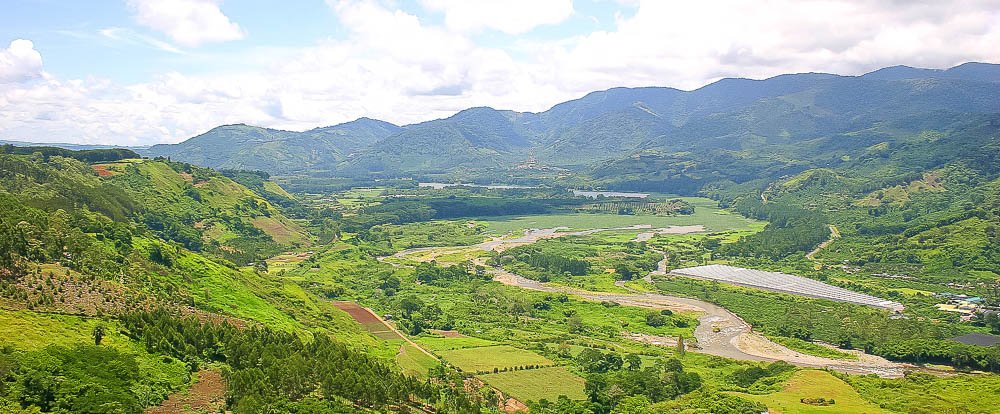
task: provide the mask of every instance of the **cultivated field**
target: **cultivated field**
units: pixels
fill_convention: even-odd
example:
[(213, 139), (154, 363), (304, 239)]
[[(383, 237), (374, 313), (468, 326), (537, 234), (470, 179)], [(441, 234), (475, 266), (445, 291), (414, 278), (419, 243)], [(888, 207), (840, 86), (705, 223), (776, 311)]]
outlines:
[(513, 369), (533, 365), (547, 366), (554, 365), (552, 361), (536, 353), (506, 345), (492, 346), (460, 349), (436, 352), (445, 360), (466, 372), (479, 373), (489, 373), (495, 369)]
[(347, 313), (370, 333), (376, 337), (384, 340), (403, 339), (397, 332), (392, 329), (368, 310), (353, 302), (340, 301), (336, 301), (332, 303), (339, 309)]
[(571, 372), (565, 367), (560, 366), (535, 369), (506, 372), (495, 374), (482, 375), (481, 378), (487, 383), (521, 401), (538, 401), (544, 398), (554, 402), (560, 395), (564, 395), (571, 399), (580, 400), (587, 398), (584, 392), (585, 379)]
[[(849, 385), (825, 371), (811, 370), (803, 370), (795, 373), (789, 380), (782, 391), (776, 393), (761, 395), (753, 395), (741, 393), (733, 393), (745, 398), (761, 402), (780, 413), (787, 414), (839, 413), (848, 414), (881, 414), (890, 412), (866, 401)], [(833, 405), (822, 406), (803, 403), (802, 399), (818, 399), (835, 400)]]
[(695, 206), (695, 214), (670, 216), (574, 213), (535, 215), (490, 217), (475, 221), (487, 224), (487, 231), (496, 234), (505, 234), (509, 232), (519, 233), (525, 229), (535, 228), (540, 229), (566, 227), (572, 230), (625, 227), (636, 225), (649, 225), (655, 228), (675, 226), (704, 225), (707, 231), (741, 230), (750, 228), (759, 222), (719, 209), (716, 202), (706, 198), (687, 197), (681, 198)]
[(415, 339), (417, 343), (426, 349), (434, 351), (445, 351), (469, 348), (482, 347), (497, 345), (493, 341), (472, 337), (461, 336), (459, 337), (422, 337)]
[(398, 353), (395, 358), (396, 362), (400, 366), (404, 373), (421, 378), (427, 378), (429, 370), (438, 364), (438, 361), (424, 353), (409, 343), (401, 341), (400, 348)]

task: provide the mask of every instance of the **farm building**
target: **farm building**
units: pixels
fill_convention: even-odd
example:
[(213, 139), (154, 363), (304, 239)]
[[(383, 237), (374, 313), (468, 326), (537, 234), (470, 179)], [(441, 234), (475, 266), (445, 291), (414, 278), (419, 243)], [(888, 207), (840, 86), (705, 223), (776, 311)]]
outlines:
[(977, 333), (971, 333), (951, 338), (951, 340), (968, 345), (975, 345), (988, 347), (1000, 344), (1000, 336)]
[(811, 279), (777, 272), (770, 272), (723, 265), (707, 265), (673, 270), (671, 274), (680, 276), (721, 282), (739, 286), (755, 288), (796, 295), (864, 305), (869, 306), (889, 309), (897, 312), (902, 311), (904, 307), (900, 303), (841, 288)]

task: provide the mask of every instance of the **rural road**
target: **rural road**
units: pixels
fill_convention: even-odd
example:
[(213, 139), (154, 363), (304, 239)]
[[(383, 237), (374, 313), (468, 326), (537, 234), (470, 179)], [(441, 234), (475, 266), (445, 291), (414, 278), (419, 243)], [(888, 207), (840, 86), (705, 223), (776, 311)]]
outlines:
[(806, 258), (810, 260), (815, 260), (815, 256), (821, 251), (826, 248), (831, 244), (837, 239), (841, 237), (839, 230), (835, 225), (831, 224), (828, 227), (830, 231), (830, 235), (828, 239), (820, 244), (813, 250), (806, 254)]

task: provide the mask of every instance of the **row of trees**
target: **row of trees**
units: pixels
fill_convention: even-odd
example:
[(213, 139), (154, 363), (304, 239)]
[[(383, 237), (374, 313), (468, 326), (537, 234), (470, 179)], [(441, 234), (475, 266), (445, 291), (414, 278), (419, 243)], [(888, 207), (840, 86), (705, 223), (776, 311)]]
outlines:
[(236, 412), (290, 412), (307, 407), (362, 407), (380, 410), (389, 407), (405, 406), (416, 400), (434, 404), (445, 412), (454, 412), (456, 407), (465, 407), (475, 412), (479, 408), (462, 393), (445, 392), (440, 386), (400, 374), (390, 366), (325, 335), (319, 334), (307, 341), (294, 334), (257, 327), (238, 329), (226, 324), (201, 323), (194, 317), (181, 318), (162, 310), (148, 312), (138, 312), (127, 315), (122, 320), (129, 336), (142, 341), (150, 352), (166, 353), (192, 362), (212, 360), (226, 363), (229, 368), (224, 374), (228, 384), (227, 403)]
[(734, 205), (735, 210), (746, 216), (770, 222), (763, 231), (742, 238), (739, 242), (724, 245), (720, 252), (727, 255), (736, 256), (762, 257), (777, 260), (797, 252), (807, 252), (827, 239), (829, 235), (828, 221), (822, 214), (784, 203), (764, 202), (756, 195), (740, 198)]

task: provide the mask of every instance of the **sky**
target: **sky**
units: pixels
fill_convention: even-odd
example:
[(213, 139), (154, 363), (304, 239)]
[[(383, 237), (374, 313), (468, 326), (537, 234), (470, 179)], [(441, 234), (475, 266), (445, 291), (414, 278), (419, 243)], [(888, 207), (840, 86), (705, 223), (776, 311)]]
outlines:
[(942, 69), (971, 61), (1000, 63), (1000, 0), (738, 0), (714, 1), (631, 0), (231, 0), (4, 0), (0, 5), (0, 139), (20, 141), (136, 145), (179, 142), (222, 124), (241, 123), (290, 130), (304, 130), (369, 117), (402, 125), (446, 117), (466, 108), (478, 106), (537, 112), (592, 91), (615, 87), (664, 86), (692, 90), (724, 77), (765, 78), (785, 73), (816, 72), (858, 75), (886, 66), (901, 65)]

